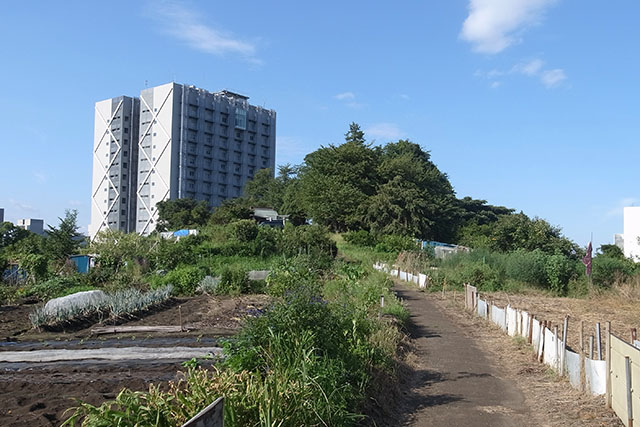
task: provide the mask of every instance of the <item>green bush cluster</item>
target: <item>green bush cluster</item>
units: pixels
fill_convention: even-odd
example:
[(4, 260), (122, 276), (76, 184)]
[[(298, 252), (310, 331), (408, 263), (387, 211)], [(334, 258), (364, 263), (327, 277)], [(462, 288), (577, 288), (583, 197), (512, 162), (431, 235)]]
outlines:
[[(391, 291), (391, 282), (380, 273), (369, 273), (359, 265), (341, 262), (331, 271), (318, 271), (308, 255), (283, 262), (275, 268), (266, 285), (278, 297), (272, 306), (250, 318), (240, 333), (224, 345), (225, 359), (214, 372), (191, 366), (185, 380), (170, 385), (166, 392), (153, 387), (146, 393), (123, 390), (115, 400), (98, 406), (82, 403), (73, 413), (67, 424), (72, 426), (81, 421), (86, 425), (141, 425), (151, 420), (158, 425), (180, 425), (217, 397), (225, 396), (225, 424), (232, 426), (259, 425), (352, 425), (363, 418), (358, 411), (366, 395), (367, 387), (374, 371), (388, 369), (399, 340), (399, 331), (382, 314), (396, 313), (405, 320), (409, 316)], [(379, 307), (379, 295), (385, 295), (387, 303), (384, 312)]]
[(393, 253), (398, 253), (404, 251), (417, 251), (419, 248), (415, 239), (409, 236), (397, 235), (377, 235), (365, 230), (347, 232), (342, 235), (345, 241), (356, 246), (368, 248), (375, 248), (376, 252)]
[[(486, 291), (497, 290), (516, 289), (523, 286), (532, 286), (547, 290), (557, 295), (584, 296), (588, 291), (588, 280), (585, 274), (585, 268), (580, 259), (566, 256), (560, 253), (548, 254), (540, 250), (527, 251), (521, 250), (504, 253), (481, 249), (470, 252), (458, 254), (443, 261), (437, 272), (431, 274), (439, 286), (445, 278), (449, 284), (458, 285), (465, 283), (471, 283)], [(593, 258), (592, 280), (594, 285), (607, 288), (617, 281), (623, 281), (638, 273), (637, 267), (631, 260), (599, 254)]]

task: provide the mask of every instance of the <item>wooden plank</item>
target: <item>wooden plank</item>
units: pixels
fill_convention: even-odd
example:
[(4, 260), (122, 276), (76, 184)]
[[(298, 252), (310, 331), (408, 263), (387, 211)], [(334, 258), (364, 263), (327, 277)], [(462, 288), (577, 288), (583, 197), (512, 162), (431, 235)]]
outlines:
[(123, 333), (157, 332), (182, 332), (188, 330), (192, 330), (196, 329), (191, 327), (187, 328), (179, 326), (108, 326), (104, 327), (97, 327), (91, 329), (91, 333), (95, 335)]
[(213, 402), (184, 424), (183, 423), (182, 427), (224, 427), (224, 398), (220, 397)]
[(53, 350), (11, 351), (0, 351), (0, 362), (6, 362), (13, 363), (17, 362), (36, 363), (87, 360), (110, 360), (114, 361), (129, 360), (186, 360), (194, 358), (202, 358), (209, 355), (217, 356), (222, 354), (222, 349), (218, 347), (110, 347), (94, 349), (77, 349), (71, 350), (65, 349)]

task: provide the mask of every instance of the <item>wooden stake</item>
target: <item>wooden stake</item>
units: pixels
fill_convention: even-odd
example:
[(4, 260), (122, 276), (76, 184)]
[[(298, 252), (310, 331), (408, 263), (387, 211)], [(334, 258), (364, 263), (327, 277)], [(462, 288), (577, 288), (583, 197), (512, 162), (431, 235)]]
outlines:
[(600, 322), (596, 322), (596, 338), (597, 352), (598, 360), (603, 360), (602, 357), (602, 350), (601, 335), (601, 331)]
[[(632, 391), (631, 362), (629, 356), (625, 356), (625, 367), (626, 381), (627, 407), (628, 415), (627, 413), (628, 420), (627, 427), (633, 427), (633, 412)], [(610, 395), (608, 395), (608, 405), (610, 405)]]
[(637, 339), (637, 332), (636, 328), (632, 328), (631, 331), (631, 345), (635, 346), (635, 342)]
[(563, 376), (564, 374), (564, 365), (566, 354), (567, 335), (568, 331), (568, 326), (569, 316), (567, 315), (564, 319), (563, 331), (561, 347), (560, 362), (560, 375)]
[(589, 338), (589, 358), (593, 360), (594, 360), (594, 337), (592, 334)]
[(180, 326), (180, 330), (183, 331), (183, 326), (181, 310), (181, 306), (178, 307), (179, 311), (179, 318)]
[(529, 344), (532, 344), (532, 342), (533, 326), (534, 316), (531, 314), (529, 314), (528, 333), (528, 337), (527, 339)]
[(555, 345), (556, 357), (555, 364), (556, 372), (560, 372), (559, 359), (559, 343), (558, 326), (554, 326), (554, 331), (553, 331), (555, 338)]

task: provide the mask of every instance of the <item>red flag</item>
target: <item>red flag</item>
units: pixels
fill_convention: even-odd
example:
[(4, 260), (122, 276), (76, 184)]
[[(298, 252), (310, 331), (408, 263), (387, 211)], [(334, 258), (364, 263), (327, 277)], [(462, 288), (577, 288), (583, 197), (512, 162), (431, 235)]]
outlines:
[(586, 276), (590, 276), (592, 272), (592, 243), (590, 242), (587, 247), (586, 254), (582, 259), (583, 264), (586, 266)]

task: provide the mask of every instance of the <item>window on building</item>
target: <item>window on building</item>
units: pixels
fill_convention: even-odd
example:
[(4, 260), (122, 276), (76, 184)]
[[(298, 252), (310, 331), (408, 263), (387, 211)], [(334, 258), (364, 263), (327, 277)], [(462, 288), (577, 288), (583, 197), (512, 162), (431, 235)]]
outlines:
[(235, 128), (238, 129), (246, 130), (246, 110), (238, 108), (236, 108), (235, 113)]

